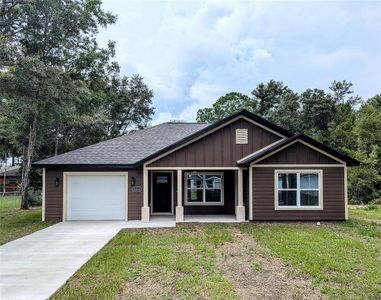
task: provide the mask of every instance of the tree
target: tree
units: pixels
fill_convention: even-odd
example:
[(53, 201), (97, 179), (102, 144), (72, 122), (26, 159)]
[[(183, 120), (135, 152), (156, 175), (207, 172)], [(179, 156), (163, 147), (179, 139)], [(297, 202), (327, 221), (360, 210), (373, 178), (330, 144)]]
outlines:
[(21, 61), (16, 65), (11, 67), (7, 72), (3, 72), (0, 78), (0, 85), (2, 89), (2, 93), (5, 98), (6, 114), (12, 117), (8, 119), (8, 127), (14, 135), (13, 142), (18, 144), (22, 150), (23, 160), (21, 193), (22, 197), (22, 208), (27, 209), (29, 201), (28, 196), (28, 192), (32, 159), (34, 155), (36, 147), (39, 141), (38, 135), (41, 135), (43, 131), (49, 129), (52, 122), (61, 112), (77, 95), (78, 88), (68, 75), (59, 68), (45, 64), (37, 58), (32, 58), (28, 57)]
[(256, 112), (257, 106), (257, 102), (253, 99), (246, 95), (236, 92), (231, 92), (221, 97), (213, 104), (212, 108), (206, 108), (198, 110), (197, 115), (197, 121), (210, 123), (214, 122), (242, 109), (246, 109), (253, 112)]
[[(0, 131), (8, 132), (7, 141), (23, 156), (22, 199), (22, 208), (28, 208), (28, 189), (30, 177), (30, 168), (32, 160), (45, 157), (88, 145), (123, 133), (132, 128), (145, 126), (153, 115), (152, 101), (153, 93), (144, 83), (142, 78), (137, 75), (127, 78), (120, 77), (118, 64), (112, 60), (115, 54), (115, 43), (111, 42), (104, 48), (99, 48), (95, 38), (100, 26), (104, 27), (115, 22), (116, 16), (101, 9), (101, 0), (10, 0), (3, 3), (0, 9), (0, 53), (1, 63), (0, 68), (2, 79), (0, 90), (0, 98), (6, 100), (4, 106), (11, 122), (0, 121)], [(21, 71), (30, 68), (25, 74)]]
[(300, 132), (303, 127), (302, 120), (300, 115), (300, 111), (299, 94), (289, 91), (283, 95), (276, 109), (271, 111), (269, 114), (269, 120), (280, 126), (289, 130), (292, 132)]
[(292, 91), (280, 81), (270, 80), (267, 84), (259, 83), (255, 89), (251, 93), (258, 104), (258, 108), (257, 110), (258, 114), (266, 118), (272, 110), (276, 109), (282, 98), (286, 94)]
[(306, 133), (323, 142), (328, 142), (328, 130), (330, 121), (332, 120), (336, 112), (335, 102), (331, 95), (324, 92), (324, 90), (318, 89), (308, 89), (300, 95), (300, 103), (302, 107), (301, 116), (303, 124), (302, 130)]

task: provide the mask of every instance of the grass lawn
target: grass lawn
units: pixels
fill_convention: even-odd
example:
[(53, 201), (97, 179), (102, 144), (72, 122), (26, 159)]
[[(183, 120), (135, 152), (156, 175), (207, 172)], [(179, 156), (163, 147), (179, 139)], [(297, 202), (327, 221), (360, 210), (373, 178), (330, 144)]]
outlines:
[(41, 207), (32, 208), (28, 210), (23, 210), (19, 209), (20, 205), (20, 197), (9, 196), (5, 197), (0, 197), (0, 245), (16, 239), (26, 235), (54, 224), (54, 222), (41, 222)]
[(374, 223), (358, 220), (352, 220), (345, 223), (323, 223), (318, 227), (313, 223), (270, 223), (226, 225), (205, 224), (201, 225), (188, 224), (169, 229), (125, 230), (120, 233), (85, 265), (54, 295), (53, 299), (240, 299), (300, 299), (304, 298), (313, 299), (381, 299), (381, 226)]
[(381, 206), (376, 206), (372, 209), (369, 209), (369, 207), (365, 205), (349, 205), (349, 211), (350, 217), (358, 219), (375, 220), (377, 220), (381, 222)]

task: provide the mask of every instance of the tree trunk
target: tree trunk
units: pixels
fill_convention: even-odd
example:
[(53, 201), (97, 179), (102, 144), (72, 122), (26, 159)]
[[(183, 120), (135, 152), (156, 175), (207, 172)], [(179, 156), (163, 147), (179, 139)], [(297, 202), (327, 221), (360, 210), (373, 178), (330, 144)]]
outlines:
[(37, 133), (37, 115), (35, 115), (32, 123), (30, 126), (29, 138), (28, 142), (28, 146), (24, 154), (22, 174), (21, 191), (21, 195), (22, 199), (21, 204), (21, 209), (29, 209), (29, 198), (28, 191), (30, 182), (31, 168), (32, 160), (34, 152), (35, 145)]

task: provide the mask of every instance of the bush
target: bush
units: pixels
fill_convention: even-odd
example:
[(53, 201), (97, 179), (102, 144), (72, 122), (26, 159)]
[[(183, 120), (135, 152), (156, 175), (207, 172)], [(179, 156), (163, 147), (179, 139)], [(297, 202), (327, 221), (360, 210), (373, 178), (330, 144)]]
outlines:
[(41, 190), (37, 190), (31, 189), (29, 192), (29, 205), (32, 206), (41, 206), (42, 204), (42, 194)]

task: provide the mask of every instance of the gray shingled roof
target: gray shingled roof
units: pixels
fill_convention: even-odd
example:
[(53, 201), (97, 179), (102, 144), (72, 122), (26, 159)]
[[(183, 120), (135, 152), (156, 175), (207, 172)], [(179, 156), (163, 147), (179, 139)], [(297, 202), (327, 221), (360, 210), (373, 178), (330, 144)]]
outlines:
[(36, 162), (34, 166), (45, 165), (84, 165), (88, 164), (101, 165), (109, 164), (122, 165), (132, 165), (168, 146), (169, 146), (208, 126), (210, 124), (200, 123), (179, 123), (169, 122), (154, 126), (99, 143), (82, 148), (59, 155)]

